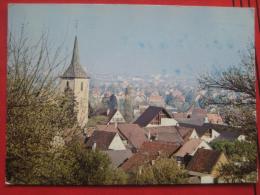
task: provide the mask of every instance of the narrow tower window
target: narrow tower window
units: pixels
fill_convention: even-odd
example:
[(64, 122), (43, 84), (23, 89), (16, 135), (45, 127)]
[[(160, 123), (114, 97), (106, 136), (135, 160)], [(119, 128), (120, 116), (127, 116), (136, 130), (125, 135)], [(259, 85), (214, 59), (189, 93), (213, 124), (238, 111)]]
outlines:
[(67, 81), (66, 86), (67, 84), (67, 88), (69, 88), (69, 81)]
[(83, 91), (83, 82), (81, 82), (81, 91)]

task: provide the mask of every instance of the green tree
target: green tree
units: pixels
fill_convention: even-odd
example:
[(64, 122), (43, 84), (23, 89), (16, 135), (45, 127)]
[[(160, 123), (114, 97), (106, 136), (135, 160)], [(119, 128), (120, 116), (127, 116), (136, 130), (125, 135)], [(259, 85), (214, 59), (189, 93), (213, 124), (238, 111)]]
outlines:
[[(53, 58), (48, 47), (47, 37), (43, 35), (40, 40), (36, 45), (32, 45), (27, 41), (29, 40), (22, 31), (21, 35), (17, 37), (11, 36), (9, 40), (8, 56), (7, 95), (7, 144), (6, 167), (6, 178), (8, 182), (15, 184), (58, 185), (72, 184), (76, 185), (87, 184), (112, 184), (125, 183), (126, 177), (122, 171), (110, 168), (110, 162), (107, 156), (101, 152), (86, 150), (80, 141), (82, 136), (81, 131), (74, 122), (76, 118), (75, 104), (73, 96), (70, 90), (66, 91), (64, 96), (58, 95), (57, 90), (56, 81), (52, 72), (61, 64), (62, 60), (58, 58), (60, 49), (57, 50)], [(72, 133), (65, 133), (68, 129), (72, 129)]]
[(180, 184), (187, 183), (188, 174), (181, 168), (177, 165), (177, 163), (174, 159), (162, 158), (160, 159), (155, 161), (153, 165), (147, 165), (143, 167), (140, 167), (138, 171), (134, 173), (131, 177), (131, 182), (133, 182), (137, 184), (166, 184)]
[[(232, 126), (239, 127), (248, 137), (248, 139), (255, 140), (256, 136), (256, 118), (255, 113), (256, 105), (256, 97), (255, 84), (256, 80), (255, 75), (255, 49), (253, 45), (241, 56), (241, 63), (235, 66), (231, 66), (222, 72), (215, 72), (211, 74), (202, 75), (199, 81), (201, 88), (213, 92), (218, 93), (218, 98), (213, 98), (213, 96), (209, 94), (204, 97), (205, 103), (207, 105), (218, 105), (218, 106), (222, 112), (225, 119), (225, 122)], [(236, 97), (235, 99), (231, 99), (226, 97), (230, 93), (234, 94)]]
[[(255, 112), (256, 106), (256, 95), (255, 84), (256, 80), (255, 75), (255, 49), (252, 44), (247, 51), (241, 57), (241, 63), (238, 65), (230, 67), (222, 72), (217, 72), (213, 74), (204, 75), (198, 80), (202, 89), (209, 90), (218, 94), (217, 98), (211, 98), (214, 96), (210, 96), (205, 97), (207, 105), (217, 105), (222, 112), (226, 123), (241, 130), (241, 133), (247, 135), (247, 140), (250, 142), (233, 142), (235, 143), (222, 142), (214, 143), (212, 147), (224, 151), (228, 156), (230, 163), (221, 167), (220, 172), (226, 182), (247, 182), (253, 179), (256, 181), (256, 177), (254, 178), (256, 171), (256, 167), (257, 141), (256, 116)], [(227, 94), (233, 94), (236, 98), (227, 98)]]
[(230, 183), (234, 183), (249, 182), (256, 181), (256, 171), (257, 167), (256, 164), (257, 158), (256, 160), (257, 152), (257, 147), (256, 143), (252, 142), (242, 141), (229, 142), (231, 141), (216, 141), (212, 143), (211, 144), (212, 148), (216, 150), (224, 152), (227, 156), (229, 163), (221, 166), (219, 169), (221, 177), (225, 182)]

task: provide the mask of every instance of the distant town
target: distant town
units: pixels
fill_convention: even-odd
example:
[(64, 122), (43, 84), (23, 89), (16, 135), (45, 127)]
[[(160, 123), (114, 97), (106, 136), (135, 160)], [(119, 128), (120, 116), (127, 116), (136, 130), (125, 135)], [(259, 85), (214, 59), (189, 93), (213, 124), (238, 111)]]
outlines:
[[(79, 58), (79, 53), (77, 38), (75, 40), (72, 60), (70, 65), (61, 78), (62, 82), (61, 86), (66, 90), (71, 87), (79, 104), (78, 111), (78, 122), (84, 128), (84, 132), (81, 136), (86, 147), (90, 150), (98, 150), (102, 151), (108, 155), (114, 167), (122, 169), (125, 173), (142, 173), (142, 169), (147, 165), (153, 165), (157, 160), (163, 157), (175, 160), (178, 166), (187, 171), (187, 183), (225, 183), (218, 169), (229, 162), (228, 158), (225, 153), (214, 149), (211, 143), (218, 141), (237, 142), (246, 141), (246, 135), (241, 131), (241, 127), (233, 127), (228, 125), (225, 121), (221, 112), (221, 107), (217, 106), (208, 106), (206, 100), (210, 96), (216, 99), (224, 97), (229, 101), (235, 101), (241, 98), (241, 94), (236, 92), (218, 91), (206, 91), (192, 86), (183, 80), (176, 81), (173, 77), (165, 75), (148, 76), (144, 78), (140, 77), (124, 77), (111, 78), (110, 81), (95, 81), (95, 78), (90, 78), (80, 65)], [(94, 79), (88, 92), (88, 81)], [(83, 110), (84, 106), (89, 108)]]

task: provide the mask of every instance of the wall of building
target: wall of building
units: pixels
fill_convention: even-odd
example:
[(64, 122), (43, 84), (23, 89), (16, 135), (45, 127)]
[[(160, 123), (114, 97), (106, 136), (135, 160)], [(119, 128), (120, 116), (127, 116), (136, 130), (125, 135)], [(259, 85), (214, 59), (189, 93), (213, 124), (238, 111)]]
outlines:
[(223, 154), (225, 153), (222, 153), (219, 158), (216, 164), (213, 168), (211, 174), (212, 176), (217, 177), (219, 175), (219, 171), (218, 170), (221, 165), (224, 164), (228, 163), (228, 161), (225, 155)]
[(200, 138), (203, 140), (209, 143), (221, 135), (216, 131), (213, 129), (212, 130), (212, 136), (206, 136), (204, 135)]
[(121, 139), (119, 135), (117, 134), (116, 134), (110, 145), (108, 149), (113, 150), (126, 150), (126, 148)]
[(124, 123), (125, 121), (125, 120), (122, 115), (118, 110), (114, 115), (109, 122), (111, 123), (120, 122)]
[[(63, 79), (62, 77), (60, 84), (60, 89), (63, 94), (65, 89), (66, 89), (67, 85), (73, 90), (77, 103), (78, 103), (77, 108), (77, 113), (78, 111), (77, 117), (79, 125), (83, 127), (83, 126), (87, 124), (88, 118), (88, 109), (89, 91), (89, 79), (83, 79), (79, 78), (71, 79), (67, 78)], [(83, 88), (81, 90), (81, 83), (83, 84)]]
[(209, 184), (214, 183), (214, 177), (213, 177), (210, 175), (204, 175), (206, 176), (202, 176), (200, 177), (201, 181), (201, 184)]

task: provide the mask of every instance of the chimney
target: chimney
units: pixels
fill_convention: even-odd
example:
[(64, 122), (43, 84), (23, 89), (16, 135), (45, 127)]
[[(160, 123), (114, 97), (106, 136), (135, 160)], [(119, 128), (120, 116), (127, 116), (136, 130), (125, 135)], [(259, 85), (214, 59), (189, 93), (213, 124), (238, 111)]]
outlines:
[(96, 142), (94, 142), (92, 146), (92, 150), (95, 151), (96, 149)]

